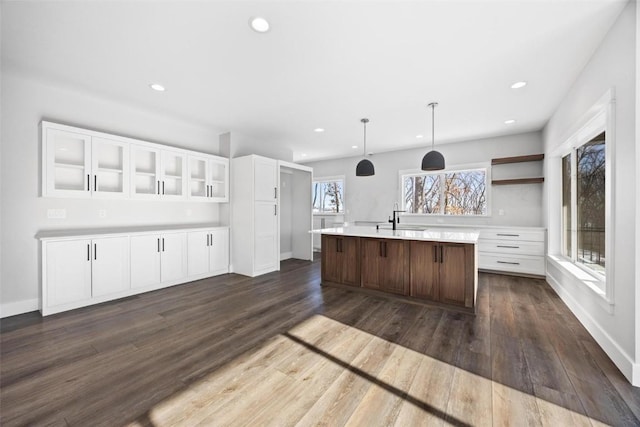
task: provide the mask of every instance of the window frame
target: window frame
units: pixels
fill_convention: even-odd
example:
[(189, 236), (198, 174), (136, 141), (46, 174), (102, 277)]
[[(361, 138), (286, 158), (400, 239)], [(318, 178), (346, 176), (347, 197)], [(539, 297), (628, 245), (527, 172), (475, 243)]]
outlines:
[[(614, 180), (615, 160), (615, 100), (613, 88), (605, 93), (583, 116), (565, 141), (553, 153), (554, 161), (549, 165), (557, 171), (562, 171), (562, 160), (567, 155), (571, 154), (571, 257), (566, 256), (563, 250), (565, 242), (564, 233), (564, 224), (562, 214), (562, 172), (557, 187), (558, 191), (556, 199), (557, 206), (551, 206), (550, 214), (557, 218), (560, 235), (558, 246), (550, 250), (550, 259), (561, 265), (568, 263), (579, 271), (573, 271), (565, 266), (564, 269), (574, 276), (588, 288), (612, 306), (614, 301), (614, 248), (615, 225), (613, 219), (614, 213), (613, 209), (615, 198), (615, 184)], [(604, 275), (576, 261), (574, 256), (577, 252), (577, 160), (577, 150), (584, 145), (589, 142), (601, 132), (605, 132), (605, 271)]]
[[(398, 192), (401, 209), (406, 210), (404, 191), (404, 178), (408, 176), (435, 175), (445, 175), (449, 173), (466, 171), (483, 170), (485, 173), (485, 189), (486, 213), (481, 215), (454, 215), (444, 213), (444, 202), (439, 213), (414, 213), (404, 212), (402, 215), (417, 217), (462, 218), (487, 218), (492, 216), (491, 209), (491, 166), (489, 161), (474, 163), (457, 165), (445, 168), (444, 170), (430, 172), (419, 169), (398, 170)], [(440, 185), (440, 197), (444, 198), (444, 185)]]
[(311, 183), (312, 187), (312, 198), (313, 196), (313, 187), (316, 183), (333, 182), (338, 181), (342, 181), (342, 189), (343, 193), (342, 202), (342, 212), (313, 212), (313, 200), (311, 200), (312, 206), (312, 216), (344, 216), (346, 212), (345, 199), (346, 201), (346, 182), (345, 175), (338, 175), (336, 176), (316, 177), (314, 176)]

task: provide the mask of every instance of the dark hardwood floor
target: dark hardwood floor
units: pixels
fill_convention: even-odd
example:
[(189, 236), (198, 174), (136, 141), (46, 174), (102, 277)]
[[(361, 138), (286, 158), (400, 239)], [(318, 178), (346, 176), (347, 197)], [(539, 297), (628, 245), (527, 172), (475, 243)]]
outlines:
[(221, 425), (395, 425), (402, 426), (425, 425), (547, 425), (551, 426), (596, 425), (640, 426), (640, 389), (631, 386), (545, 281), (480, 273), (477, 316), (399, 302), (328, 287), (320, 287), (320, 262), (284, 261), (281, 271), (252, 279), (230, 274), (44, 318), (35, 312), (0, 321), (0, 426), (27, 425), (121, 426)]

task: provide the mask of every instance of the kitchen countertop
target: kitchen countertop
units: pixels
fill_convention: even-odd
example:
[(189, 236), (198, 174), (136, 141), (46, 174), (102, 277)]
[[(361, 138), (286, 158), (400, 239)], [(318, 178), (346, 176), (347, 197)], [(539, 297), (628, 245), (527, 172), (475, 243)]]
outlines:
[(338, 235), (358, 237), (383, 238), (391, 239), (414, 240), (456, 243), (477, 244), (479, 236), (479, 232), (472, 230), (466, 230), (444, 229), (439, 227), (439, 229), (417, 230), (412, 230), (402, 229), (398, 230), (384, 229), (378, 229), (374, 226), (346, 226), (340, 227), (311, 230), (310, 232), (316, 234), (323, 234)]
[(105, 236), (124, 235), (141, 233), (162, 232), (171, 232), (192, 231), (218, 229), (228, 229), (228, 226), (223, 226), (217, 223), (196, 223), (192, 224), (172, 224), (156, 225), (134, 226), (117, 226), (105, 228), (67, 229), (40, 230), (35, 237), (41, 240), (91, 236)]

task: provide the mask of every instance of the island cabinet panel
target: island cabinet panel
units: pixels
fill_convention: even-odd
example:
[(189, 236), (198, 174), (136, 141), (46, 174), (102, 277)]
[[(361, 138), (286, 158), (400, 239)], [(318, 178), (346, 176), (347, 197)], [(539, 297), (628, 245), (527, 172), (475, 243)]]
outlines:
[(362, 287), (382, 291), (403, 295), (408, 295), (408, 277), (409, 271), (408, 266), (409, 242), (402, 240), (361, 238), (361, 253)]
[(411, 241), (410, 284), (411, 296), (441, 303), (466, 307), (474, 307), (474, 246), (467, 244), (425, 242)]
[(360, 255), (360, 239), (356, 237), (345, 237), (329, 235), (322, 235), (322, 281), (332, 282), (342, 284), (353, 286), (360, 286), (360, 265), (359, 261)]

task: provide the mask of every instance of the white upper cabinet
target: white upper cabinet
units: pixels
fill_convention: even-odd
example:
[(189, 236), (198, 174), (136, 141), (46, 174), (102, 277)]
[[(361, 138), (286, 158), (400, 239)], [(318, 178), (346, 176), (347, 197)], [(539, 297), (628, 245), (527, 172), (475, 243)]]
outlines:
[(147, 142), (43, 121), (42, 126), (43, 156), (42, 195), (46, 197), (123, 198), (168, 200), (199, 200), (211, 202), (227, 202), (229, 198), (229, 162), (227, 158)]
[(277, 199), (278, 169), (276, 160), (255, 156), (254, 159), (254, 200), (259, 201), (268, 201), (275, 202)]

